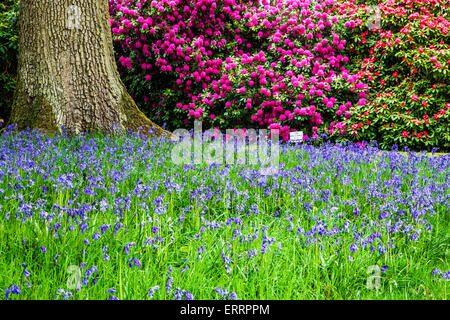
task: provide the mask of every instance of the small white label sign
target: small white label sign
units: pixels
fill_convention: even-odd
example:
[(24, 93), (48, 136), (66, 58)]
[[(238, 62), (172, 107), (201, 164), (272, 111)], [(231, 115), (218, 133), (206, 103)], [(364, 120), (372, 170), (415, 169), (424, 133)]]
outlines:
[(290, 132), (290, 141), (293, 142), (303, 142), (303, 132), (301, 131), (296, 131), (294, 132)]

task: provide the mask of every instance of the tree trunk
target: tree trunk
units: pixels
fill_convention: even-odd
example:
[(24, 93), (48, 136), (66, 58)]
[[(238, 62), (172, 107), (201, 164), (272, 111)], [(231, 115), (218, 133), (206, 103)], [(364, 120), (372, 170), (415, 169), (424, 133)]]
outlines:
[(108, 0), (21, 0), (19, 25), (20, 31), (18, 77), (10, 122), (17, 124), (19, 129), (38, 128), (50, 133), (61, 132), (61, 127), (70, 132), (75, 133), (97, 130), (105, 132), (113, 129), (137, 131), (140, 127), (144, 133), (154, 132), (158, 135), (171, 135), (152, 122), (139, 110), (120, 79), (114, 57), (109, 18)]

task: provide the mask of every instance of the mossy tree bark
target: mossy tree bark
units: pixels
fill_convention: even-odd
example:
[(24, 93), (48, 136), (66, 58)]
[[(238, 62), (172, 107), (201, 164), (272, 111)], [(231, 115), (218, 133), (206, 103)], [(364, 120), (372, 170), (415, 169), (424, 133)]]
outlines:
[(125, 131), (142, 129), (145, 133), (154, 132), (158, 135), (169, 133), (152, 122), (139, 110), (120, 79), (114, 57), (109, 18), (108, 0), (21, 0), (19, 26), (20, 31), (18, 76), (10, 122), (17, 124), (19, 129), (32, 128), (42, 129), (50, 133), (61, 132), (62, 127), (70, 132), (77, 133), (97, 130), (110, 131), (114, 128)]

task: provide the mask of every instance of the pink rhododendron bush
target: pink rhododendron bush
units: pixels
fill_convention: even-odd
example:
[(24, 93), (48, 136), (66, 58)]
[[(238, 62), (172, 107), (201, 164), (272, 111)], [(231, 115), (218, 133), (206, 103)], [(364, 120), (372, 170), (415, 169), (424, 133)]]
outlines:
[[(123, 79), (144, 111), (159, 122), (167, 122), (170, 129), (182, 127), (189, 128), (195, 119), (203, 121), (203, 128), (279, 128), (283, 139), (287, 141), (290, 131), (301, 130), (310, 138), (316, 138), (322, 133), (346, 135), (352, 108), (365, 108), (367, 86), (359, 76), (348, 71), (349, 58), (345, 53), (346, 41), (334, 26), (342, 22), (330, 10), (337, 5), (333, 0), (279, 0), (270, 5), (268, 1), (204, 0), (185, 1), (177, 0), (150, 1), (122, 0), (110, 0), (111, 24)], [(354, 24), (344, 26), (351, 30)]]
[(430, 149), (437, 146), (442, 150), (450, 150), (450, 129), (448, 125), (450, 112), (450, 73), (449, 69), (450, 57), (449, 20), (450, 4), (449, 0), (421, 0), (379, 1), (339, 0), (329, 14), (338, 14), (344, 23), (335, 28), (348, 42), (345, 50), (352, 60), (348, 68), (357, 75), (357, 82), (362, 81), (370, 86), (368, 93), (368, 103), (364, 105), (354, 105), (350, 109), (351, 116), (344, 121), (347, 129), (346, 135), (357, 141), (377, 141), (381, 147), (390, 149), (392, 145), (405, 146), (419, 150)]

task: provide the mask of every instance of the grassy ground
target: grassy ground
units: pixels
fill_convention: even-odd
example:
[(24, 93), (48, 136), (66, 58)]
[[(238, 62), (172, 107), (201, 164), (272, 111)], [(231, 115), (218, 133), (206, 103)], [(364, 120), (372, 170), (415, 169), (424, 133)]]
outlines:
[(430, 157), (419, 154), (381, 153), (375, 149), (329, 146), (318, 148), (306, 146), (282, 147), (280, 174), (273, 176), (261, 176), (258, 165), (236, 165), (174, 164), (171, 158), (171, 143), (157, 141), (144, 141), (134, 136), (89, 136), (70, 139), (66, 137), (47, 138), (33, 133), (19, 135), (6, 131), (0, 135), (0, 289), (4, 298), (19, 299), (222, 299), (448, 299), (450, 228), (449, 156)]

